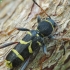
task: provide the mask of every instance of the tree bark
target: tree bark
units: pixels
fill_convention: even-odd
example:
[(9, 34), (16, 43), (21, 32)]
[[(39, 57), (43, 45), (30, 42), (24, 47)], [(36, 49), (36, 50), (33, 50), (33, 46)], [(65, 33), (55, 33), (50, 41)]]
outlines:
[[(56, 40), (50, 40), (46, 38), (45, 37), (45, 42), (47, 46), (47, 49), (50, 54), (50, 56), (49, 57), (43, 53), (43, 52), (41, 49), (35, 59), (28, 65), (26, 70), (54, 70), (70, 70), (70, 1), (68, 0), (36, 0), (36, 1), (46, 12), (56, 23), (58, 27), (54, 30), (52, 34), (54, 35), (55, 39)], [(0, 45), (10, 42), (13, 42), (18, 41), (18, 42), (25, 36), (27, 32), (25, 32), (19, 31), (15, 29), (16, 27), (27, 28), (31, 30), (34, 29), (36, 29), (38, 24), (37, 21), (37, 15), (40, 15), (42, 19), (47, 17), (43, 11), (36, 5), (34, 4), (32, 0), (0, 0)], [(8, 48), (0, 49), (0, 70), (9, 70), (6, 66), (4, 61), (6, 57), (13, 47), (15, 47), (15, 45), (11, 45), (13, 46), (6, 47)]]

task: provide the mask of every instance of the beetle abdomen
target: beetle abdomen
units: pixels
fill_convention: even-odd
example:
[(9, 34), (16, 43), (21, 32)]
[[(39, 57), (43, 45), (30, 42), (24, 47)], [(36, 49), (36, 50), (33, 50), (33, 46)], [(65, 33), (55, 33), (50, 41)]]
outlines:
[[(9, 61), (12, 64), (13, 67), (15, 67), (19, 65), (27, 59), (33, 54), (33, 52), (35, 52), (35, 51), (37, 52), (36, 50), (40, 48), (39, 46), (41, 46), (41, 43), (40, 42), (41, 42), (40, 37), (37, 34), (35, 30), (30, 32), (30, 33), (28, 33), (22, 40), (20, 40), (20, 43), (17, 44), (14, 49), (12, 49), (12, 51), (8, 55), (6, 58), (7, 61)], [(7, 62), (7, 66), (9, 63)], [(40, 42), (39, 41), (40, 41)]]

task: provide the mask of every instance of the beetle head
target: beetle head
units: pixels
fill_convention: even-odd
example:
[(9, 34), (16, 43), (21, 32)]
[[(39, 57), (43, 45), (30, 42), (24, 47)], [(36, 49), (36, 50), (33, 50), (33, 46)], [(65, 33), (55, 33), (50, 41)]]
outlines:
[(43, 37), (48, 36), (52, 33), (53, 30), (56, 26), (56, 24), (51, 18), (41, 19), (40, 16), (38, 16), (37, 21), (39, 23), (37, 28), (39, 32), (39, 35)]

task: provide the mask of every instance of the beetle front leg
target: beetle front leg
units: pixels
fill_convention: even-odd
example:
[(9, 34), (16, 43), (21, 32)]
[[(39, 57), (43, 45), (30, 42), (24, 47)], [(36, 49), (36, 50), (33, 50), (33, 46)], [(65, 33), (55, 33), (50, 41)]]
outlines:
[(31, 31), (29, 29), (25, 28), (16, 28), (17, 30), (22, 31)]

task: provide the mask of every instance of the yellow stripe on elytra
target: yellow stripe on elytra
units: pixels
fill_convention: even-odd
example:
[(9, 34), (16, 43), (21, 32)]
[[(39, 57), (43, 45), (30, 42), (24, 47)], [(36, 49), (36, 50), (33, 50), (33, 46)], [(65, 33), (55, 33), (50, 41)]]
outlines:
[(38, 46), (42, 46), (42, 45), (38, 40), (37, 43), (40, 45)]
[(22, 40), (20, 40), (20, 44), (26, 44), (30, 43), (30, 41), (26, 42)]
[[(44, 37), (44, 35), (42, 34), (40, 35)], [(36, 30), (40, 31), (37, 29), (36, 29)]]
[(29, 53), (33, 53), (31, 46), (32, 42), (31, 40), (27, 42), (26, 42), (22, 40), (20, 40), (21, 45), (22, 44), (26, 44), (30, 43), (29, 48), (28, 46)]
[(19, 54), (17, 50), (13, 49), (12, 48), (13, 53), (15, 53), (17, 57), (23, 61), (24, 61), (24, 58)]
[(38, 36), (40, 35), (36, 34), (37, 37), (40, 37)]
[(32, 36), (31, 32), (28, 31), (27, 34), (30, 34), (28, 35)]
[(13, 68), (12, 63), (10, 61), (6, 60), (5, 59), (6, 65), (8, 68)]
[(40, 35), (44, 37), (44, 35), (42, 34)]
[(33, 51), (31, 47), (32, 43), (32, 42), (31, 40), (29, 47), (28, 46), (29, 53), (33, 53)]
[(54, 28), (51, 22), (47, 20), (45, 20), (45, 21), (50, 23), (53, 29), (54, 29)]

